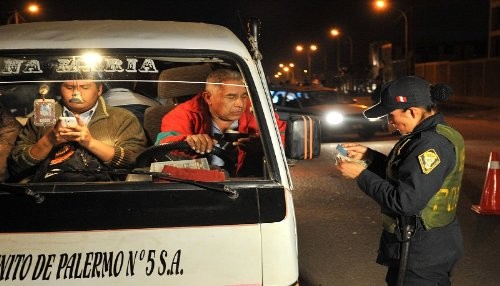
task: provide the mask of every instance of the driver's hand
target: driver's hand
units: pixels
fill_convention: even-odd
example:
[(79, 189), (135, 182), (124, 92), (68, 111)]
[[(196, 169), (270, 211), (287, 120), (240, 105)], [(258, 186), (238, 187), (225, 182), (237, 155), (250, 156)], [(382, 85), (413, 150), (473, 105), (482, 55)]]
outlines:
[(192, 135), (188, 135), (185, 140), (193, 150), (197, 153), (202, 154), (209, 153), (213, 150), (213, 146), (218, 143), (215, 139), (211, 138), (210, 135), (206, 134), (194, 134)]

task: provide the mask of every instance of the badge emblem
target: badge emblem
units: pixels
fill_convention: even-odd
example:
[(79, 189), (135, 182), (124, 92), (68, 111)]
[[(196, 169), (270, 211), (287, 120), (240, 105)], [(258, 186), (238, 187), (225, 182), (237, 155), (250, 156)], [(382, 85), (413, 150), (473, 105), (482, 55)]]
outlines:
[(438, 155), (434, 149), (429, 149), (418, 156), (421, 168), (423, 173), (428, 174), (437, 166), (440, 164), (440, 159)]

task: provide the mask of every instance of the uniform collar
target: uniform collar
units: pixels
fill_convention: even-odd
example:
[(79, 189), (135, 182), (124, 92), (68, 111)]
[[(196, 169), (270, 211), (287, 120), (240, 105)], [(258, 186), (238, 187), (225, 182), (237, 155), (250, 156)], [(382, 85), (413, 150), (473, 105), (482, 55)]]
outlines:
[(437, 114), (431, 116), (425, 119), (417, 125), (413, 131), (409, 134), (406, 136), (411, 136), (411, 135), (419, 133), (431, 128), (435, 127), (437, 124), (441, 124), (444, 123), (444, 118), (442, 114), (441, 113), (437, 113)]

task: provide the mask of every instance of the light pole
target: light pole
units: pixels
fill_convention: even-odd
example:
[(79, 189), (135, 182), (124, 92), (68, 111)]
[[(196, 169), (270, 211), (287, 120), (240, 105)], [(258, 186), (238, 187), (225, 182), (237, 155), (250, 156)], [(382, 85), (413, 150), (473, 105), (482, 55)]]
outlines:
[(384, 10), (387, 8), (391, 8), (399, 12), (402, 16), (404, 20), (404, 57), (406, 65), (407, 73), (408, 75), (409, 71), (409, 67), (408, 50), (408, 20), (407, 15), (405, 12), (398, 8), (394, 6), (388, 6), (385, 0), (378, 0), (374, 2), (374, 5), (375, 9), (380, 10)]
[[(15, 24), (19, 24), (22, 22), (26, 22), (26, 21), (22, 15), (21, 12), (16, 9), (12, 12), (12, 15), (8, 18), (7, 23), (8, 24), (10, 24), (12, 21), (13, 20)], [(40, 9), (39, 5), (35, 4), (30, 4), (23, 10), (31, 14), (35, 14), (39, 13)]]
[[(308, 49), (306, 50), (307, 54), (307, 68), (308, 66), (307, 73), (309, 78), (311, 78), (312, 74), (311, 59), (311, 54), (312, 52), (316, 52), (318, 50), (318, 46), (315, 44), (310, 44)], [(297, 45), (296, 47), (296, 51), (300, 53), (304, 51), (304, 49), (305, 49), (303, 45)]]
[(341, 33), (341, 30), (337, 28), (332, 28), (330, 31), (330, 35), (335, 38), (337, 38), (337, 69), (340, 70), (340, 36), (344, 36), (348, 40), (349, 48), (349, 63), (350, 67), (352, 67), (353, 53), (353, 49), (352, 38), (348, 35), (344, 33)]

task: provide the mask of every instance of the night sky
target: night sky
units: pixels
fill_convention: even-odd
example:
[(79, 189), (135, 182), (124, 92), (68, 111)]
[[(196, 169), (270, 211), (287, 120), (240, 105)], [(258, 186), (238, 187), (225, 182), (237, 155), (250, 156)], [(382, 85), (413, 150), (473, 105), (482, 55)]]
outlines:
[[(278, 63), (304, 61), (304, 56), (293, 51), (296, 44), (318, 43), (319, 51), (313, 58), (313, 64), (333, 66), (335, 58), (336, 41), (328, 36), (328, 31), (335, 26), (340, 28), (353, 40), (353, 65), (361, 67), (368, 64), (368, 44), (375, 41), (391, 41), (395, 45), (402, 46), (404, 41), (404, 23), (400, 13), (395, 10), (380, 13), (374, 12), (370, 0), (332, 0), (328, 1), (312, 0), (303, 1), (263, 0), (207, 0), (203, 1), (185, 0), (142, 0), (138, 1), (126, 0), (37, 0), (43, 10), (41, 14), (36, 16), (24, 15), (27, 20), (34, 21), (101, 19), (128, 19), (192, 21), (219, 24), (228, 27), (240, 37), (244, 36), (241, 21), (249, 17), (259, 17), (262, 22), (261, 47), (264, 58), (263, 62), (267, 73), (273, 73)], [(485, 56), (488, 32), (489, 0), (400, 0), (391, 2), (405, 12), (409, 18), (410, 29), (409, 33), (410, 45), (422, 53), (421, 57), (429, 61), (437, 43), (445, 43), (474, 42), (479, 44), (476, 57)], [(28, 1), (10, 0), (0, 0), (0, 20), (6, 23), (9, 14), (15, 9), (21, 10)], [(344, 53), (348, 45), (344, 42)]]

